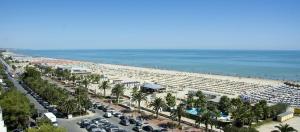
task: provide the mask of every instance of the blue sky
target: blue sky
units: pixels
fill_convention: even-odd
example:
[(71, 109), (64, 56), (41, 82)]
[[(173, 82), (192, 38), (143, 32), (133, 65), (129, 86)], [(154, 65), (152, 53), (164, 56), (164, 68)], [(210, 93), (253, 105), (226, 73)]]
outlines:
[(161, 49), (257, 49), (296, 49), (300, 50), (300, 0), (187, 0), (83, 0), (79, 1), (73, 0), (68, 1), (64, 0), (0, 0), (0, 47), (11, 48), (42, 49)]

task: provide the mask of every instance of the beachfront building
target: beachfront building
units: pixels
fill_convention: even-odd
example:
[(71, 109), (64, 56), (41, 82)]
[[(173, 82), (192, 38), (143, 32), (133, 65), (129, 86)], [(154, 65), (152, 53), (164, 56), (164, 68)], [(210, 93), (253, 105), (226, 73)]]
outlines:
[(4, 121), (2, 115), (2, 110), (0, 106), (0, 132), (7, 132), (7, 129), (4, 123)]
[(68, 70), (73, 74), (90, 74), (91, 72), (91, 70), (87, 68), (80, 67), (68, 66), (58, 66), (56, 67), (60, 70)]
[(140, 82), (134, 80), (128, 79), (112, 79), (112, 83), (115, 84), (121, 84), (125, 86), (127, 88), (139, 87), (140, 86)]
[(283, 122), (290, 119), (294, 117), (294, 113), (290, 111), (287, 111), (278, 115), (277, 116), (277, 120), (281, 122)]
[(160, 85), (151, 83), (145, 83), (141, 86), (141, 90), (144, 92), (149, 93), (159, 92), (159, 93), (164, 91), (167, 90)]

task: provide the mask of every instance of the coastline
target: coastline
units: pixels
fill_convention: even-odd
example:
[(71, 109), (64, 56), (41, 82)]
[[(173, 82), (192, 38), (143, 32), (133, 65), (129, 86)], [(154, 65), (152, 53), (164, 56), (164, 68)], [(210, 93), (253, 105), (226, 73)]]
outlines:
[(284, 80), (266, 79), (268, 78), (254, 77), (233, 76), (231, 75), (213, 74), (194, 72), (181, 71), (175, 70), (164, 69), (145, 67), (133, 66), (117, 64), (101, 63), (94, 62), (88, 61), (76, 60), (68, 59), (56, 58), (40, 56), (33, 56), (22, 54), (17, 53), (10, 51), (8, 52), (18, 56), (22, 56), (34, 58), (38, 58), (46, 60), (51, 60), (62, 61), (70, 63), (79, 63), (85, 65), (83, 64), (96, 65), (109, 67), (118, 68), (123, 68), (133, 70), (140, 70), (148, 72), (155, 72), (163, 74), (167, 74), (178, 75), (178, 74), (185, 75), (189, 75), (198, 77), (209, 78), (224, 80), (236, 81), (241, 82), (258, 84), (269, 85), (274, 85), (281, 84), (285, 81)]
[[(165, 92), (155, 94), (156, 97), (164, 98), (168, 93), (172, 93), (179, 99), (186, 99), (189, 92), (195, 92), (199, 90), (208, 95), (215, 95), (216, 99), (213, 100), (217, 102), (223, 94), (231, 98), (241, 97), (252, 102), (255, 102), (261, 100), (265, 100), (271, 104), (282, 102), (295, 106), (299, 106), (297, 95), (298, 93), (298, 89), (293, 87), (287, 86), (283, 81), (266, 79), (256, 78), (236, 77), (232, 76), (216, 75), (186, 72), (148, 68), (110, 64), (98, 63), (86, 61), (81, 61), (66, 59), (60, 59), (48, 57), (19, 56), (14, 58), (21, 61), (27, 61), (33, 64), (40, 64), (54, 68), (60, 67), (79, 68), (87, 69), (93, 74), (103, 75), (107, 79), (113, 84), (116, 82), (126, 84), (125, 95), (130, 96), (131, 94), (131, 88), (138, 82), (140, 86), (146, 83), (152, 83), (157, 84), (166, 89)], [(99, 93), (98, 86), (97, 84), (91, 84), (87, 87), (94, 92)], [(19, 64), (23, 67), (29, 63)], [(106, 93), (110, 95), (110, 92)]]

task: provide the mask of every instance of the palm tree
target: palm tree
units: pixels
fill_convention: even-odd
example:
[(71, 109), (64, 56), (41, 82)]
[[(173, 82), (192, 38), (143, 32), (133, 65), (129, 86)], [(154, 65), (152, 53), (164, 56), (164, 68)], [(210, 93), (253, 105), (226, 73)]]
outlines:
[(89, 83), (89, 80), (86, 78), (85, 78), (82, 83), (83, 83), (84, 87), (87, 88)]
[(160, 98), (155, 98), (149, 105), (149, 107), (153, 107), (154, 112), (155, 110), (156, 118), (158, 118), (159, 110), (161, 110), (165, 105), (165, 103), (163, 99), (159, 97)]
[(124, 85), (118, 84), (116, 84), (112, 90), (111, 93), (115, 95), (116, 95), (117, 99), (117, 103), (119, 103), (119, 100), (121, 96), (123, 96), (125, 88)]
[(264, 110), (263, 112), (263, 107), (258, 103), (256, 103), (253, 107), (253, 112), (254, 110), (256, 122), (258, 122), (258, 120), (263, 118)]
[(206, 104), (207, 100), (206, 102), (206, 97), (201, 91), (197, 91), (196, 93), (196, 97), (198, 97), (195, 101), (194, 103), (196, 107), (202, 109), (202, 110), (205, 109), (207, 102)]
[(193, 107), (195, 101), (193, 97), (194, 96), (188, 96), (187, 100), (186, 101), (187, 108), (189, 109)]
[(292, 127), (291, 127), (287, 124), (284, 125), (280, 124), (279, 126), (275, 126), (275, 128), (279, 129), (274, 131), (275, 132), (297, 132), (297, 130)]
[(208, 111), (204, 112), (201, 116), (201, 122), (202, 122), (205, 124), (205, 128), (206, 132), (208, 131), (208, 124), (212, 124), (213, 120), (212, 121), (213, 115), (211, 111)]
[(68, 100), (64, 101), (61, 102), (59, 108), (60, 106), (63, 112), (68, 114), (69, 116), (69, 114), (74, 112), (76, 108), (76, 100), (72, 99), (66, 99)]
[(230, 98), (229, 98), (226, 96), (222, 96), (220, 99), (219, 104), (218, 102), (218, 106), (219, 110), (223, 113), (228, 114), (231, 106)]
[(88, 96), (88, 92), (86, 88), (80, 87), (76, 89), (75, 92), (77, 101), (79, 104), (80, 113), (82, 109), (83, 108), (85, 112), (88, 107), (89, 107), (90, 103)]
[(138, 93), (139, 89), (138, 87), (134, 87), (131, 92), (132, 97), (133, 96)]
[(76, 77), (77, 76), (73, 75), (72, 74), (71, 79), (73, 83), (73, 85), (75, 85)]
[(140, 105), (142, 101), (146, 101), (147, 99), (147, 95), (141, 91), (139, 90), (137, 93), (133, 94), (132, 99), (132, 100), (137, 102), (138, 104), (138, 109), (140, 113)]
[(178, 123), (179, 127), (181, 123), (181, 117), (185, 115), (185, 106), (183, 104), (179, 104), (181, 105), (178, 105), (177, 109), (173, 110), (175, 111), (170, 113), (177, 117), (178, 121)]
[(109, 89), (110, 87), (109, 82), (107, 81), (103, 81), (101, 85), (99, 85), (99, 89), (103, 89), (103, 94), (105, 98), (106, 95), (106, 89)]
[(95, 75), (94, 79), (94, 83), (95, 82), (99, 84), (100, 84), (101, 75)]

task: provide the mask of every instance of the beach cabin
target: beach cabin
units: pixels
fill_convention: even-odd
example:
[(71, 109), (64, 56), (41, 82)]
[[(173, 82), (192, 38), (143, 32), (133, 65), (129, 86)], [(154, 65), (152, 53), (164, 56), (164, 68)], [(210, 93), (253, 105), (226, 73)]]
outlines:
[(149, 93), (159, 92), (160, 93), (165, 91), (166, 89), (161, 86), (161, 85), (150, 83), (145, 83), (141, 86), (141, 90), (144, 92)]
[(277, 116), (277, 120), (281, 122), (283, 122), (292, 118), (293, 118), (294, 114), (293, 112), (289, 111), (282, 113), (278, 115)]

